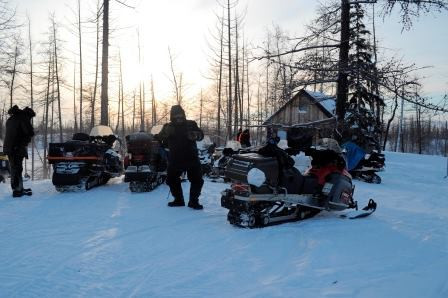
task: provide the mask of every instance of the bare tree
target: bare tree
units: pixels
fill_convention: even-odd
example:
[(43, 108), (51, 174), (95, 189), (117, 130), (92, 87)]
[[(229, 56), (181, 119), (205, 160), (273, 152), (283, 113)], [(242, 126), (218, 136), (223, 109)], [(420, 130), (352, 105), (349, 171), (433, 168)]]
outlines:
[(102, 73), (101, 96), (101, 118), (100, 123), (103, 125), (109, 125), (108, 108), (108, 55), (109, 49), (108, 51), (109, 43), (109, 0), (103, 0), (103, 28), (102, 51)]

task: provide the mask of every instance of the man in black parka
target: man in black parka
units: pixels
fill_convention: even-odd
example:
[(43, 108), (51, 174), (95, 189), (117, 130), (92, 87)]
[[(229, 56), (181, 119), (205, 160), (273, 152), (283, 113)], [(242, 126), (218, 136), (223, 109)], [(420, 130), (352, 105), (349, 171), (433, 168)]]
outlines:
[(204, 208), (199, 202), (199, 198), (203, 184), (201, 165), (198, 156), (198, 152), (196, 142), (202, 140), (204, 136), (202, 130), (198, 127), (196, 122), (191, 120), (187, 120), (185, 113), (180, 105), (176, 105), (171, 107), (170, 118), (170, 122), (165, 125), (157, 137), (161, 141), (163, 145), (169, 149), (168, 162), (167, 178), (166, 182), (169, 186), (175, 201), (167, 203), (169, 207), (185, 206), (180, 177), (182, 173), (186, 171), (188, 178), (191, 183), (188, 207), (199, 210)]
[(30, 120), (35, 116), (35, 112), (31, 109), (27, 107), (23, 110), (22, 110), (15, 105), (8, 110), (10, 117), (6, 122), (6, 131), (4, 143), (4, 151), (8, 156), (10, 166), (11, 186), (13, 193), (13, 197), (20, 197), (24, 195), (31, 195), (31, 189), (24, 189), (23, 186), (22, 174), (23, 168), (22, 166), (24, 158), (28, 158), (27, 146), (31, 141), (31, 139), (34, 135), (34, 131)]

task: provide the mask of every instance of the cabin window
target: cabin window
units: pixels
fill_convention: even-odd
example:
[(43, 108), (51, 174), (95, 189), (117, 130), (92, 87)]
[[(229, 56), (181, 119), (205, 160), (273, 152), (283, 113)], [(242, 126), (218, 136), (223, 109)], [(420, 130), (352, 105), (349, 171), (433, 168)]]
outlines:
[(301, 113), (307, 113), (309, 108), (309, 104), (303, 100), (299, 100), (298, 112)]

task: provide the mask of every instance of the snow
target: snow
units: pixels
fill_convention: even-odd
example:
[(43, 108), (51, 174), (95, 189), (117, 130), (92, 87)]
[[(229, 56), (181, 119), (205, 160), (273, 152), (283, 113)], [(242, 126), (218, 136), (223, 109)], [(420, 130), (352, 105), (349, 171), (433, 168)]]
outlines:
[(316, 99), (316, 101), (320, 103), (328, 112), (334, 115), (335, 114), (336, 106), (336, 99), (334, 96), (330, 96), (320, 92), (305, 90), (309, 95)]
[[(220, 207), (220, 192), (229, 185), (206, 181), (201, 199), (205, 209), (199, 212), (188, 208), (166, 208), (169, 195), (167, 185), (162, 185), (151, 193), (131, 194), (127, 185), (117, 178), (107, 184), (84, 193), (57, 193), (49, 181), (26, 182), (34, 191), (34, 196), (12, 199), (8, 184), (0, 184), (0, 297), (7, 297), (286, 297), (448, 297), (448, 179), (443, 179), (446, 169), (446, 158), (386, 152), (386, 170), (380, 174), (384, 183), (376, 185), (356, 181), (355, 195), (362, 206), (372, 197), (378, 202), (378, 209), (371, 217), (356, 220), (342, 219), (337, 214), (324, 212), (309, 220), (252, 230), (233, 227), (226, 220), (227, 209)], [(184, 193), (188, 192), (189, 183), (183, 183)]]

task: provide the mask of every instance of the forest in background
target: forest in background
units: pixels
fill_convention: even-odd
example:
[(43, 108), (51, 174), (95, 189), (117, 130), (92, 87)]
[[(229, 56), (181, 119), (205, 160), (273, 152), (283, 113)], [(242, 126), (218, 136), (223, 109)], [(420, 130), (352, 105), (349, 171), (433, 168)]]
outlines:
[[(72, 1), (72, 19), (62, 18), (49, 11), (48, 30), (37, 38), (30, 33), (33, 25), (29, 18), (20, 18), (9, 0), (0, 0), (0, 137), (4, 136), (4, 124), (7, 118), (7, 111), (13, 104), (32, 107), (36, 112), (34, 125), (38, 133), (32, 146), (32, 161), (41, 160), (45, 165), (48, 143), (65, 141), (73, 132), (88, 131), (96, 124), (107, 124), (123, 139), (126, 134), (168, 122), (170, 105), (182, 104), (189, 114), (214, 141), (221, 145), (234, 137), (239, 128), (251, 127), (252, 137), (259, 144), (265, 134), (258, 126), (302, 88), (335, 96), (339, 130), (344, 141), (354, 137), (363, 145), (385, 150), (431, 154), (448, 155), (448, 124), (446, 118), (448, 95), (438, 99), (428, 98), (422, 94), (422, 83), (417, 71), (428, 66), (404, 63), (402, 57), (388, 56), (382, 52), (375, 30), (375, 20), (389, 17), (392, 12), (398, 13), (403, 30), (412, 30), (412, 22), (418, 22), (418, 16), (425, 13), (447, 13), (448, 1), (350, 0), (325, 1), (318, 9), (314, 20), (307, 25), (304, 36), (292, 36), (279, 26), (273, 25), (266, 30), (264, 43), (255, 45), (250, 43), (244, 28), (246, 15), (250, 13), (239, 0), (218, 0), (212, 13), (216, 18), (216, 25), (209, 30), (207, 55), (209, 70), (204, 76), (208, 79), (197, 95), (186, 96), (187, 80), (176, 62), (177, 50), (167, 45), (170, 73), (168, 78), (173, 94), (168, 98), (157, 98), (157, 83), (149, 76), (139, 81), (136, 88), (125, 85), (120, 47), (114, 42), (115, 18), (109, 18), (109, 5), (113, 5), (117, 11), (136, 9), (134, 1), (99, 0), (90, 8), (90, 14), (82, 14), (82, 0)], [(68, 47), (60, 31), (69, 32), (77, 47)], [(138, 41), (136, 47), (138, 54), (135, 58), (140, 65), (145, 58), (145, 52)], [(31, 173), (37, 172), (33, 164)]]

